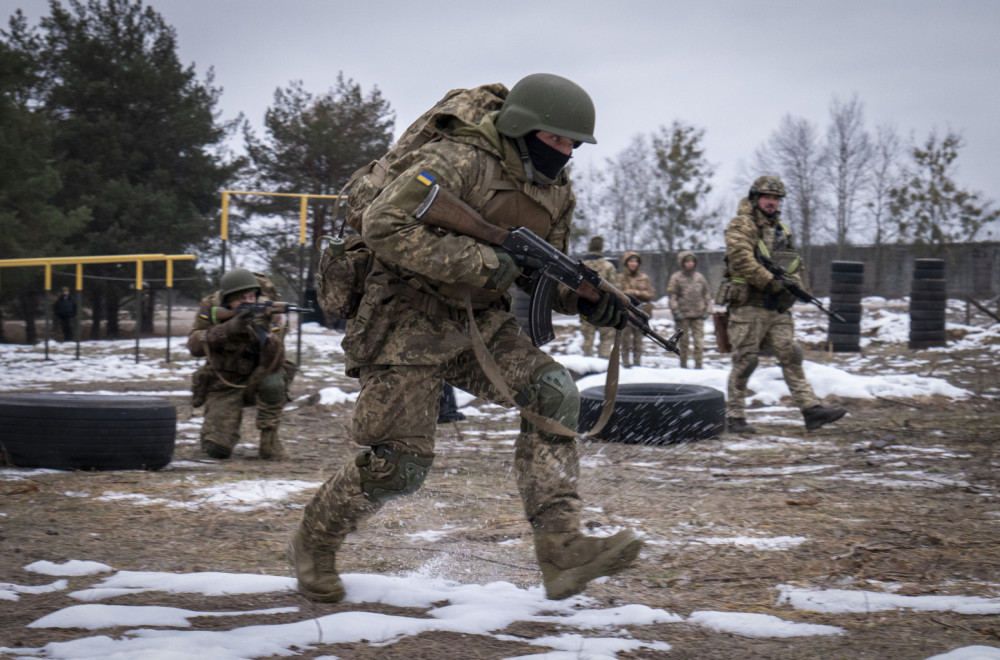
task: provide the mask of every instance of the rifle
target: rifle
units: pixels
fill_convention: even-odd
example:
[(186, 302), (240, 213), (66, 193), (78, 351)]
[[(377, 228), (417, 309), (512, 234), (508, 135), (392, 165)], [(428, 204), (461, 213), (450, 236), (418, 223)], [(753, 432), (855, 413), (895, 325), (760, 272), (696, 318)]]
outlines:
[(284, 302), (265, 301), (256, 303), (246, 302), (242, 303), (235, 309), (230, 309), (224, 306), (216, 307), (215, 318), (220, 321), (225, 321), (239, 315), (246, 314), (253, 316), (257, 316), (267, 314), (281, 314), (290, 312), (311, 313), (316, 311), (312, 309)]
[(679, 329), (669, 339), (662, 337), (650, 327), (649, 316), (638, 307), (636, 301), (604, 279), (597, 273), (580, 262), (575, 261), (525, 227), (515, 227), (508, 230), (489, 223), (476, 211), (452, 193), (438, 184), (432, 184), (427, 196), (415, 211), (414, 216), (428, 224), (478, 239), (502, 248), (510, 254), (518, 266), (531, 269), (532, 291), (529, 309), (529, 325), (535, 346), (541, 346), (555, 338), (551, 319), (552, 301), (559, 284), (565, 285), (582, 297), (596, 303), (605, 291), (617, 296), (626, 310), (626, 322), (666, 350), (679, 354), (677, 343), (684, 331)]
[(846, 323), (846, 320), (836, 312), (826, 309), (821, 302), (810, 293), (801, 288), (788, 274), (783, 268), (773, 263), (771, 259), (759, 254), (759, 261), (767, 270), (773, 274), (789, 293), (799, 300), (804, 302), (813, 304), (826, 314), (831, 318), (841, 323)]

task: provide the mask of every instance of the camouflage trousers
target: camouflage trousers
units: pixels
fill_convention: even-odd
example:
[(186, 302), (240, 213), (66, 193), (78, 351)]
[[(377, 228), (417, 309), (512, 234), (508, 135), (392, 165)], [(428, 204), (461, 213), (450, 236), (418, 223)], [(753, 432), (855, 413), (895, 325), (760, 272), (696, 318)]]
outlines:
[(678, 347), (680, 355), (680, 363), (682, 367), (687, 367), (688, 357), (691, 353), (691, 346), (693, 343), (693, 356), (696, 368), (701, 368), (702, 366), (704, 347), (704, 320), (700, 316), (695, 318), (682, 318), (676, 325), (677, 329), (682, 329), (684, 333), (679, 341)]
[(758, 364), (760, 349), (765, 346), (770, 348), (781, 366), (783, 377), (797, 407), (802, 410), (820, 403), (804, 375), (801, 349), (794, 340), (794, 323), (790, 313), (782, 313), (755, 306), (742, 306), (729, 308), (728, 334), (732, 348), (732, 368), (728, 381), (727, 416), (731, 418), (745, 418), (745, 400), (748, 380)]
[[(506, 405), (484, 374), (470, 349), (441, 365), (373, 365), (360, 368), (361, 389), (354, 410), (352, 432), (354, 442), (365, 448), (387, 445), (393, 449), (433, 456), (435, 429), (443, 380), (483, 399)], [(574, 439), (552, 437), (539, 432), (522, 419), (520, 433), (515, 443), (514, 463), (517, 483), (527, 517), (534, 528), (554, 533), (579, 531), (580, 500), (577, 491), (579, 468), (578, 451)], [(336, 551), (347, 534), (356, 529), (359, 522), (377, 512), (384, 504), (367, 498), (362, 492), (360, 471), (353, 459), (348, 461), (323, 484), (305, 508), (299, 529), (308, 543)], [(512, 317), (486, 344), (488, 352), (493, 355), (509, 387), (519, 394), (519, 403), (526, 392), (532, 398), (526, 409), (538, 410), (537, 387), (530, 383), (532, 372), (553, 362), (552, 358), (535, 348)]]
[(626, 367), (641, 365), (641, 359), (643, 352), (643, 347), (644, 335), (637, 329), (627, 324), (622, 331), (622, 335), (620, 351), (622, 364)]
[(245, 388), (228, 388), (224, 390), (208, 392), (205, 403), (204, 422), (202, 426), (200, 436), (202, 443), (208, 441), (225, 448), (231, 451), (240, 441), (240, 430), (244, 408), (250, 406), (256, 406), (256, 427), (260, 430), (276, 430), (280, 423), (284, 405), (287, 400), (287, 387), (282, 372), (278, 371), (263, 378), (258, 385)]
[(583, 338), (582, 347), (584, 356), (594, 356), (594, 345), (595, 335), (599, 333), (600, 336), (597, 355), (605, 359), (609, 357), (613, 346), (615, 330), (614, 328), (606, 327), (599, 328), (581, 319), (581, 331)]

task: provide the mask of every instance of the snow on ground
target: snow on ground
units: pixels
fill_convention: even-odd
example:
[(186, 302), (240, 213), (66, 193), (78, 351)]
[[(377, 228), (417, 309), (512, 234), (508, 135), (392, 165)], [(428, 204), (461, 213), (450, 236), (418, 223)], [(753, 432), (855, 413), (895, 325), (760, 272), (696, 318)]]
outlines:
[[(607, 609), (583, 594), (564, 601), (547, 601), (540, 586), (523, 589), (509, 583), (463, 584), (433, 576), (433, 566), (404, 575), (344, 574), (348, 602), (374, 602), (426, 609), (427, 618), (347, 611), (291, 623), (240, 627), (219, 631), (189, 630), (192, 618), (208, 616), (266, 615), (298, 610), (294, 608), (235, 611), (191, 611), (178, 608), (110, 605), (98, 601), (124, 594), (153, 591), (211, 596), (295, 591), (293, 577), (220, 573), (178, 574), (124, 571), (82, 558), (59, 564), (40, 558), (22, 567), (28, 572), (58, 578), (42, 586), (0, 583), (0, 599), (9, 607), (42, 593), (67, 590), (67, 577), (92, 578), (90, 586), (67, 594), (80, 602), (33, 621), (28, 626), (87, 630), (77, 638), (36, 648), (0, 647), (0, 653), (19, 658), (86, 659), (168, 657), (178, 660), (231, 660), (287, 655), (316, 643), (353, 642), (387, 643), (427, 631), (450, 631), (512, 639), (496, 633), (516, 621), (559, 622), (587, 632), (530, 640), (534, 644), (559, 650), (529, 657), (556, 660), (576, 658), (614, 658), (617, 652), (641, 649), (670, 650), (669, 643), (623, 638), (614, 633), (625, 625), (684, 623), (745, 636), (785, 637), (845, 634), (839, 627), (799, 623), (757, 613), (697, 611), (686, 618), (665, 610), (632, 604)], [(137, 364), (133, 356), (122, 354), (130, 341), (93, 343), (81, 360), (73, 360), (74, 345), (53, 345), (51, 360), (42, 359), (36, 347), (0, 344), (0, 366), (5, 374), (0, 391), (52, 391), (52, 382), (64, 383), (64, 391), (73, 392), (73, 384), (171, 380), (188, 377), (196, 365), (175, 341), (169, 366), (154, 358)], [(883, 590), (815, 589), (806, 584), (774, 584), (775, 603), (805, 611), (866, 613), (879, 610), (945, 611), (990, 615), (1000, 614), (1000, 599), (959, 596), (906, 596), (893, 593), (894, 584), (875, 585)], [(864, 375), (829, 365), (805, 362), (806, 374), (820, 396), (835, 395), (854, 398), (940, 396), (959, 400), (971, 394), (939, 377), (921, 376), (927, 370), (924, 362), (903, 357), (876, 375)], [(251, 480), (205, 485), (182, 503), (121, 492), (101, 494), (100, 499), (122, 498), (139, 507), (156, 503), (190, 508), (217, 507), (243, 512), (277, 504), (290, 492), (316, 487), (316, 483), (287, 480)], [(679, 370), (673, 357), (650, 357), (648, 366), (624, 370), (620, 381), (686, 383), (710, 386), (725, 392), (729, 366), (724, 359), (707, 360), (705, 370)], [(785, 418), (797, 412), (777, 404), (788, 391), (776, 366), (763, 366), (750, 379), (752, 412), (758, 419)], [(875, 342), (906, 342), (907, 316), (897, 301), (867, 300), (877, 310), (862, 321), (863, 345)], [(751, 530), (736, 536), (698, 536), (682, 529), (690, 543), (737, 545), (780, 553), (807, 540), (803, 537), (769, 537)], [(581, 389), (603, 385), (607, 361), (579, 355), (579, 342), (571, 338), (556, 357), (574, 372), (587, 374), (578, 383)], [(305, 350), (322, 356), (340, 352), (340, 335), (307, 324), (302, 338)], [(1000, 358), (1000, 329), (969, 328), (966, 338), (954, 343), (983, 350), (985, 360)], [(811, 444), (808, 440), (764, 435), (727, 444), (723, 451), (732, 453), (792, 444)], [(1000, 660), (1000, 647), (968, 646), (927, 660)], [(891, 478), (909, 486), (930, 488), (962, 481), (901, 470)], [(513, 414), (494, 406), (474, 407), (468, 393), (455, 393), (466, 415)], [(354, 401), (357, 393), (332, 386), (320, 390), (320, 404)], [(905, 456), (950, 449), (897, 446), (881, 460), (905, 462)], [(20, 481), (47, 470), (0, 469), (0, 481)], [(200, 424), (196, 418), (178, 427), (178, 442), (194, 442)], [(818, 339), (826, 326), (817, 322), (798, 323), (799, 335)], [(143, 350), (166, 356), (166, 340), (145, 339)], [(434, 542), (445, 530), (414, 532), (425, 542)], [(187, 390), (142, 391), (143, 395), (184, 396)], [(116, 639), (102, 634), (100, 630), (122, 626), (130, 628)], [(599, 452), (584, 458), (594, 468), (602, 460)], [(838, 472), (823, 478), (870, 478)], [(807, 468), (822, 473), (837, 467), (819, 464)], [(662, 468), (664, 481), (672, 479), (670, 466), (646, 466)], [(789, 468), (769, 468), (776, 478)], [(860, 355), (849, 360), (862, 365), (867, 358)], [(756, 470), (754, 478), (772, 476)], [(66, 497), (85, 497), (68, 491)]]

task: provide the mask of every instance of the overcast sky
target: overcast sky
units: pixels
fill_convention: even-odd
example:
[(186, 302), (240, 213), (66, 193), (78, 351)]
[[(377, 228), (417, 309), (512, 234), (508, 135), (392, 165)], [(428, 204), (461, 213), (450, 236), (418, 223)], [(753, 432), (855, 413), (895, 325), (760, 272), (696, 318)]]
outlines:
[[(300, 0), (149, 0), (150, 4), (177, 30), (180, 60), (195, 67), (201, 77), (214, 66), (224, 118), (242, 112), (258, 128), (276, 89), (300, 78), (308, 91), (321, 95), (333, 86), (338, 70), (367, 90), (377, 85), (396, 113), (396, 135), (449, 89), (499, 81), (509, 86), (528, 73), (552, 72), (572, 79), (589, 91), (597, 108), (596, 146), (584, 145), (576, 154), (578, 165), (599, 164), (619, 154), (635, 136), (679, 120), (705, 129), (706, 158), (716, 167), (715, 186), (734, 207), (746, 182), (737, 179), (740, 161), (748, 162), (786, 114), (808, 119), (825, 131), (832, 97), (861, 99), (869, 129), (886, 122), (922, 141), (932, 131), (958, 130), (967, 142), (958, 160), (958, 185), (1000, 202), (1000, 0), (843, 0), (831, 1), (655, 0), (451, 2)], [(1, 0), (4, 7), (22, 7), (34, 24), (48, 8), (47, 0)]]

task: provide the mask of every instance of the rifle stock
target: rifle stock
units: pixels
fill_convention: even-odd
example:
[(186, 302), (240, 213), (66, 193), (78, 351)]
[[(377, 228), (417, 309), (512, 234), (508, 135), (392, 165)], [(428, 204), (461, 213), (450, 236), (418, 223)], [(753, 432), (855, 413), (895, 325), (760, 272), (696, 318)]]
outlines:
[(626, 310), (627, 322), (666, 350), (679, 354), (675, 341), (684, 333), (679, 329), (670, 340), (662, 337), (650, 328), (649, 316), (638, 307), (631, 298), (591, 269), (572, 259), (525, 227), (515, 227), (508, 230), (489, 223), (475, 210), (452, 193), (438, 184), (432, 184), (427, 196), (414, 212), (414, 217), (428, 224), (471, 237), (504, 249), (519, 266), (532, 269), (534, 282), (529, 314), (533, 342), (540, 347), (555, 337), (551, 325), (552, 300), (558, 284), (563, 284), (588, 301), (597, 302), (604, 291), (619, 298)]

